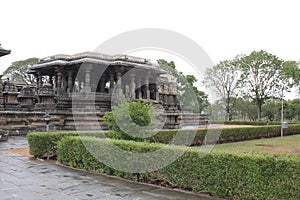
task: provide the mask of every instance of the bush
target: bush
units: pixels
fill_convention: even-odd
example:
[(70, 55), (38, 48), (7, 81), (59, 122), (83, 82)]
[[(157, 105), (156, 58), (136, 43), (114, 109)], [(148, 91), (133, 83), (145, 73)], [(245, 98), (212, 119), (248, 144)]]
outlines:
[[(216, 143), (223, 143), (234, 142), (257, 139), (263, 138), (267, 138), (280, 136), (280, 126), (261, 126), (259, 127), (249, 127), (229, 128), (225, 128), (221, 130), (213, 129), (217, 131), (210, 131), (209, 134), (213, 134), (213, 132), (217, 132), (221, 131), (221, 134), (218, 139)], [(30, 153), (36, 157), (51, 157), (56, 155), (55, 150), (57, 142), (62, 138), (68, 136), (79, 136), (78, 132), (74, 131), (67, 132), (63, 131), (61, 132), (51, 132), (48, 134), (44, 132), (36, 132), (28, 133), (28, 139), (30, 147)], [(189, 143), (183, 140), (190, 137), (184, 137), (190, 134), (194, 134), (194, 131), (181, 129), (179, 130), (170, 129), (168, 130), (165, 129), (160, 131), (152, 137), (146, 138), (139, 138), (133, 137), (121, 131), (114, 130), (108, 131), (104, 131), (106, 137), (115, 139), (124, 140), (131, 140), (141, 142), (150, 142), (168, 144), (173, 141), (173, 140), (178, 132), (181, 136), (182, 139), (181, 144)], [(190, 146), (201, 146), (205, 139), (207, 133), (207, 129), (197, 129), (196, 134)], [(300, 125), (289, 125), (288, 129), (284, 129), (284, 136), (289, 135), (300, 134)], [(104, 135), (96, 131), (81, 131), (79, 135), (98, 137), (103, 137)], [(206, 144), (209, 144), (215, 141), (210, 141), (206, 140)]]
[[(210, 131), (209, 134), (213, 134), (221, 131), (221, 134), (218, 139), (217, 143), (222, 143), (235, 142), (255, 139), (275, 137), (280, 136), (281, 126), (261, 126), (257, 127), (243, 127), (235, 128), (213, 129), (216, 131)], [(169, 143), (174, 138), (177, 133), (186, 134), (192, 133), (190, 130), (161, 130), (158, 134), (149, 139), (150, 142)], [(198, 129), (195, 137), (191, 145), (194, 146), (199, 146), (203, 144), (207, 131), (206, 129)], [(300, 134), (300, 125), (289, 125), (288, 129), (284, 129), (284, 135), (289, 135)], [(212, 141), (206, 141), (207, 145)]]
[[(132, 179), (138, 178), (140, 180), (159, 183), (162, 185), (190, 190), (198, 192), (206, 192), (217, 197), (240, 199), (299, 199), (300, 181), (300, 156), (284, 154), (259, 153), (239, 154), (217, 153), (212, 153), (203, 158), (199, 158), (199, 152), (193, 148), (189, 150), (175, 162), (164, 168), (154, 172), (139, 174), (135, 174), (119, 171), (106, 166), (94, 158), (86, 149), (82, 141), (91, 143), (97, 149), (105, 149), (98, 154), (108, 153), (103, 146), (107, 142), (111, 142), (130, 152), (143, 152), (154, 151), (163, 146), (160, 144), (153, 144), (129, 141), (106, 140), (93, 138), (66, 137), (62, 139), (58, 144), (57, 154), (59, 161), (64, 164), (83, 169), (94, 170), (100, 172)], [(118, 161), (131, 165), (131, 162), (125, 159), (119, 159)], [(182, 151), (181, 147), (172, 147), (172, 151)]]
[(205, 191), (209, 193), (213, 196), (224, 197), (222, 198), (230, 197), (234, 199), (299, 199), (300, 179), (299, 175), (300, 171), (300, 161), (298, 156), (284, 154), (280, 155), (261, 153), (254, 153), (235, 155), (236, 154), (216, 153), (210, 154), (204, 158), (200, 158), (198, 153), (194, 151), (188, 151), (177, 161), (160, 171), (160, 176), (168, 180), (172, 187), (184, 188), (195, 191)]
[[(110, 155), (111, 153), (109, 146), (111, 142), (112, 143), (129, 152), (138, 152), (143, 153), (162, 148), (163, 144), (139, 143), (133, 141), (129, 141), (109, 139), (103, 139), (88, 137), (80, 137), (82, 138), (72, 136), (63, 138), (58, 144), (57, 155), (58, 161), (66, 165), (87, 170), (93, 170), (98, 172), (105, 173), (111, 175), (116, 175), (121, 177), (133, 179), (137, 179), (140, 175), (119, 171), (111, 168), (103, 164), (98, 160), (95, 157), (99, 156)], [(128, 163), (125, 157), (119, 157), (122, 155), (114, 155), (113, 158), (120, 166), (129, 164)], [(94, 150), (97, 151), (97, 155), (91, 153), (89, 150)], [(142, 177), (144, 178), (148, 176), (146, 172)], [(88, 143), (89, 151), (86, 147)]]
[(83, 134), (87, 136), (94, 136), (96, 137), (100, 135), (99, 132), (91, 131), (84, 132), (70, 131), (64, 131), (60, 132), (48, 132), (50, 133), (42, 132), (31, 132), (27, 134), (27, 137), (30, 149), (30, 154), (38, 158), (46, 158), (55, 157), (56, 155), (57, 142), (61, 140), (63, 138), (69, 136), (78, 136), (79, 134)]
[[(127, 130), (133, 125), (131, 124), (135, 124), (139, 126), (148, 126), (151, 122), (151, 115), (154, 113), (151, 113), (152, 109), (152, 104), (150, 104), (143, 100), (133, 101), (129, 102), (125, 99), (122, 99), (118, 104), (117, 106), (113, 106), (112, 111), (110, 112), (106, 112), (102, 119), (103, 119), (105, 123), (110, 129), (117, 130), (125, 129)], [(120, 123), (122, 124), (122, 127), (119, 127)]]

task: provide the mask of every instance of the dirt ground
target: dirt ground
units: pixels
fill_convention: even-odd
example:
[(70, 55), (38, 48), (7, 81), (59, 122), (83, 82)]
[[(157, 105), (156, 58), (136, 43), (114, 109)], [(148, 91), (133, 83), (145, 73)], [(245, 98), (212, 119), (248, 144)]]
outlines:
[(29, 148), (18, 148), (20, 149), (15, 149), (5, 150), (8, 152), (14, 153), (29, 157), (33, 157), (29, 152)]
[(289, 153), (300, 154), (300, 147), (292, 147), (276, 146), (269, 146), (271, 147), (267, 147), (262, 151), (269, 152), (285, 152)]

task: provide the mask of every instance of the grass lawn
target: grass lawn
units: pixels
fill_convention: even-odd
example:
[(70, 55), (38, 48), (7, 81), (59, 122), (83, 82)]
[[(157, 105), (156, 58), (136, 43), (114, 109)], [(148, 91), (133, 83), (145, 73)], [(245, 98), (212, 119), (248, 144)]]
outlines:
[[(223, 152), (234, 153), (255, 152), (285, 152), (292, 153), (300, 155), (300, 133), (299, 135), (285, 136), (283, 138), (279, 137), (274, 138), (262, 139), (254, 140), (239, 142), (220, 144), (215, 145), (212, 151), (215, 152)], [(199, 147), (194, 147), (197, 148), (201, 148)]]

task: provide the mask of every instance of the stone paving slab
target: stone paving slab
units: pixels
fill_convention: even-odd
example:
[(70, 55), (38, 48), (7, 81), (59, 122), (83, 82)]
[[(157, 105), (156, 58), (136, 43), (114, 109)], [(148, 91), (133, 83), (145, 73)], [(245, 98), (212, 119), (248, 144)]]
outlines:
[(173, 200), (208, 200), (212, 198), (189, 193), (136, 183), (116, 178), (85, 172), (64, 167), (30, 158), (17, 154), (5, 151), (11, 149), (24, 148), (27, 144), (26, 137), (10, 137), (8, 141), (0, 143), (0, 199), (3, 200), (52, 200), (94, 200), (98, 199), (113, 200)]

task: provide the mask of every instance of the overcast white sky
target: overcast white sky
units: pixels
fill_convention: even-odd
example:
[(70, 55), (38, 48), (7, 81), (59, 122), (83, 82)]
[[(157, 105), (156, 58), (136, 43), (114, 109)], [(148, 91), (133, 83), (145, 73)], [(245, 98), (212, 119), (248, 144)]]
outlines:
[[(300, 60), (300, 29), (299, 25), (300, 13), (300, 1), (294, 0), (286, 0), (282, 1), (270, 0), (211, 0), (207, 1), (195, 0), (176, 1), (160, 0), (143, 1), (139, 0), (118, 0), (103, 1), (97, 0), (71, 1), (53, 0), (49, 1), (31, 0), (12, 0), (6, 1), (2, 0), (1, 7), (0, 42), (4, 48), (13, 50), (11, 54), (0, 59), (0, 73), (7, 68), (12, 62), (32, 57), (44, 57), (57, 54), (73, 54), (86, 51), (92, 51), (104, 41), (120, 33), (140, 28), (162, 28), (172, 30), (183, 34), (198, 43), (208, 54), (215, 63), (225, 59), (231, 59), (238, 54), (249, 53), (254, 50), (265, 50), (285, 60)], [(153, 55), (149, 57), (155, 59)]]

